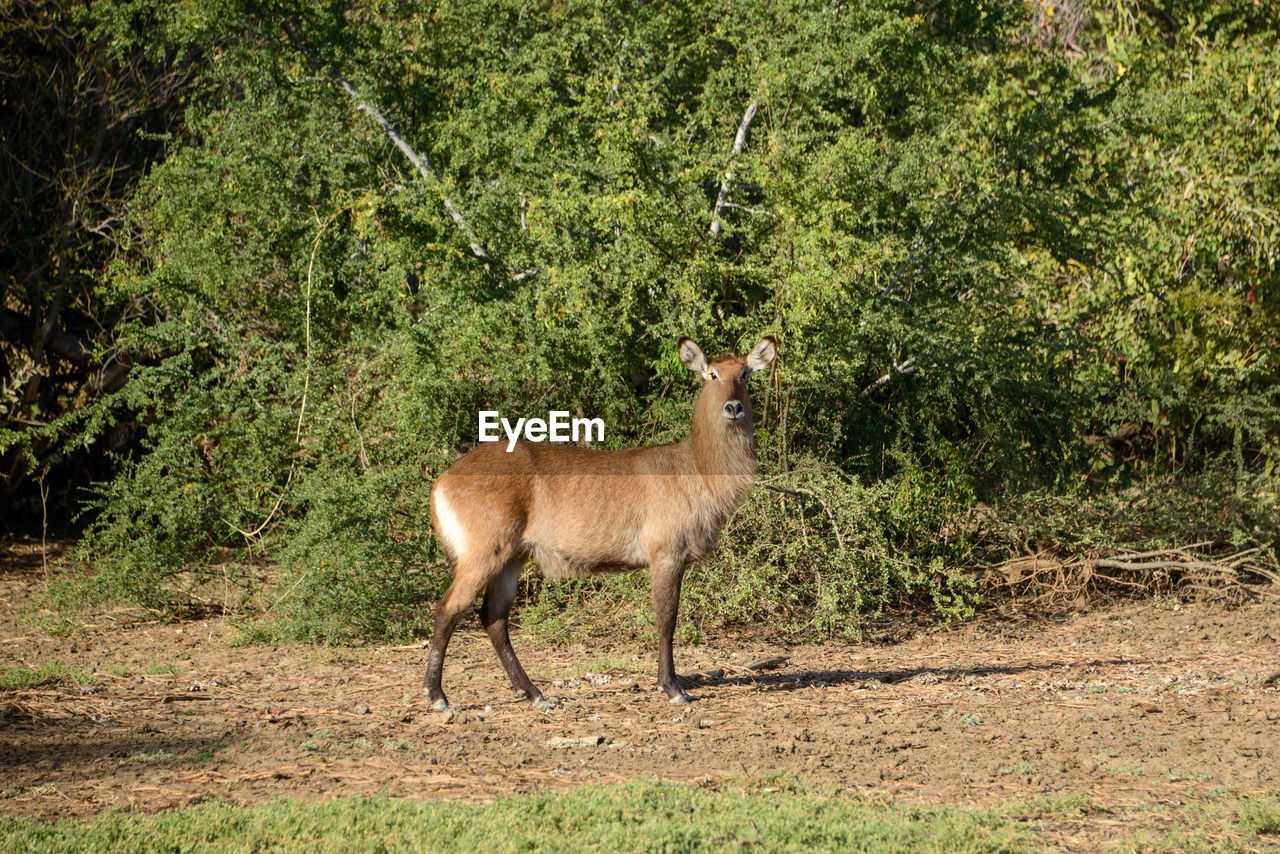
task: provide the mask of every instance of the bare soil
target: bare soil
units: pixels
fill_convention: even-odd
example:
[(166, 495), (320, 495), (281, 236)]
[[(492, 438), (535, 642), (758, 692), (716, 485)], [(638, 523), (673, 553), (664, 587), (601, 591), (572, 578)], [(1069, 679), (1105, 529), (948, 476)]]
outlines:
[[(1176, 822), (1181, 811), (1213, 794), (1280, 793), (1280, 611), (1265, 604), (1224, 605), (1154, 601), (1116, 605), (1056, 619), (1008, 611), (955, 626), (918, 630), (881, 624), (876, 641), (785, 646), (727, 635), (676, 651), (680, 673), (721, 669), (724, 675), (692, 679), (692, 705), (673, 707), (655, 687), (653, 645), (627, 640), (563, 647), (536, 643), (516, 629), (513, 640), (526, 668), (556, 707), (543, 712), (516, 698), (479, 626), (456, 634), (445, 665), (445, 688), (459, 715), (433, 713), (418, 693), (427, 657), (420, 648), (230, 647), (236, 628), (223, 619), (168, 625), (108, 613), (77, 637), (48, 637), (21, 620), (21, 612), (43, 589), (40, 560), (11, 551), (0, 565), (0, 667), (58, 663), (93, 672), (96, 686), (57, 685), (0, 692), (0, 815), (86, 816), (121, 807), (154, 810), (213, 798), (248, 804), (284, 796), (321, 798), (354, 793), (485, 801), (499, 795), (647, 777), (715, 784), (747, 780), (763, 786), (805, 784), (924, 803), (986, 805), (1050, 795), (1083, 794), (1094, 807), (1051, 828), (1066, 844), (1095, 843)], [(773, 670), (750, 670), (746, 665), (778, 655), (787, 659)]]

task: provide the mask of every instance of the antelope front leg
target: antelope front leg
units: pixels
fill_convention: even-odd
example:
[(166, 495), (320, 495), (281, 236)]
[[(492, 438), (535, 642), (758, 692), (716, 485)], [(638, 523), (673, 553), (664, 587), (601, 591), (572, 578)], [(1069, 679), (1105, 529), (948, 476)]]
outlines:
[(690, 702), (690, 698), (682, 689), (675, 673), (673, 658), (673, 636), (678, 611), (680, 590), (685, 567), (684, 560), (655, 560), (650, 572), (653, 604), (659, 641), (658, 656), (658, 685), (667, 695), (672, 703), (681, 704)]

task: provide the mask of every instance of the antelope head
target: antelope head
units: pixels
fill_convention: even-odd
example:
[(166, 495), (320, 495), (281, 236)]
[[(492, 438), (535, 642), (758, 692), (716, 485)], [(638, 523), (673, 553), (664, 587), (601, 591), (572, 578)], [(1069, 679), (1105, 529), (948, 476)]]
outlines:
[(745, 357), (734, 355), (709, 360), (695, 342), (686, 337), (681, 339), (678, 346), (681, 360), (686, 367), (702, 376), (704, 385), (698, 404), (695, 422), (715, 432), (726, 431), (737, 431), (749, 439), (753, 439), (753, 412), (746, 382), (754, 372), (762, 370), (772, 363), (776, 353), (776, 343), (772, 337), (764, 337)]

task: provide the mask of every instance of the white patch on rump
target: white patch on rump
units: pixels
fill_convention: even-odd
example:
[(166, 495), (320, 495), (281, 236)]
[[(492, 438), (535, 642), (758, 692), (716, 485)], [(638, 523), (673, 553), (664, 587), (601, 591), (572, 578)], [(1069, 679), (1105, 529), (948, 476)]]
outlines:
[(437, 488), (433, 495), (436, 514), (441, 529), (440, 534), (445, 541), (445, 545), (455, 558), (460, 558), (465, 550), (467, 538), (465, 529), (456, 513), (450, 505), (444, 490)]

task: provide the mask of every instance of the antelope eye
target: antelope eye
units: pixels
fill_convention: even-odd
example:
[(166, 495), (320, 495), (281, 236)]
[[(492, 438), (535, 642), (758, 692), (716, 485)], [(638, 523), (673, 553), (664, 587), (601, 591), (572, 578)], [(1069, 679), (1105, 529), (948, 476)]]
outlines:
[(719, 376), (717, 372), (712, 369), (709, 373), (710, 378), (714, 380), (718, 380)]

